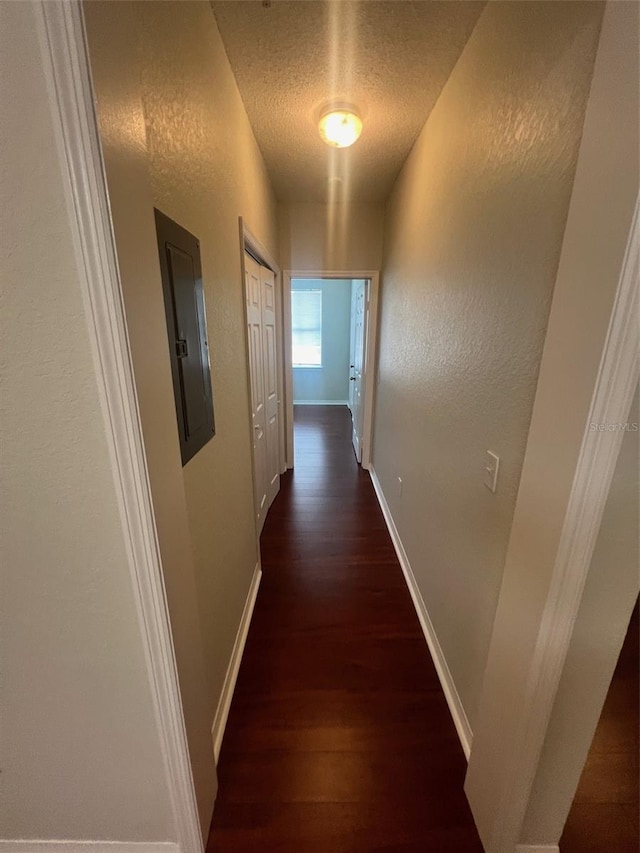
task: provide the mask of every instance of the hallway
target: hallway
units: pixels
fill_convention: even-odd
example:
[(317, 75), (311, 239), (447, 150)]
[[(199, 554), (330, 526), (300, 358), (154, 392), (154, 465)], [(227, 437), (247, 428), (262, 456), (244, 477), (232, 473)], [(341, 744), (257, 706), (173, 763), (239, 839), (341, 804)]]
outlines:
[(283, 477), (281, 490), (269, 513), (261, 539), (263, 576), (228, 721), (219, 764), (219, 789), (207, 852), (277, 851), (301, 853), (365, 853), (385, 850), (448, 853), (481, 853), (481, 847), (462, 787), (466, 762), (368, 474), (357, 467), (350, 441), (350, 416), (346, 407), (295, 407), (296, 470)]

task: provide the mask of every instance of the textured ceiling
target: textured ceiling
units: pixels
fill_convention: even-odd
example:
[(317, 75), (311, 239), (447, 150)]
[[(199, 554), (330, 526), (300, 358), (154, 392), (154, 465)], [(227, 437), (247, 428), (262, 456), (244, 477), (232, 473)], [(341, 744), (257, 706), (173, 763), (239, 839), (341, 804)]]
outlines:
[[(211, 4), (253, 128), (279, 199), (289, 201), (348, 199), (374, 201), (384, 199), (468, 39), (485, 3), (465, 0), (394, 0), (390, 2), (339, 0), (272, 0), (271, 5), (251, 0), (215, 0)], [(333, 99), (355, 103), (364, 119), (363, 136), (350, 149), (330, 149), (320, 139), (316, 125), (322, 107)]]

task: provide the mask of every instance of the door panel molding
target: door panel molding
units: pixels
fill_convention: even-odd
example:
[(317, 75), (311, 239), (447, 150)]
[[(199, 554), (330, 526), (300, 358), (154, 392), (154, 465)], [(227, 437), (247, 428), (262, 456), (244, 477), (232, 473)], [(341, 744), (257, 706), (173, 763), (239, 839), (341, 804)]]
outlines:
[(257, 261), (246, 254), (244, 258), (245, 276), (245, 298), (248, 339), (249, 382), (251, 417), (251, 434), (253, 465), (255, 513), (258, 534), (262, 531), (266, 511), (267, 495), (267, 423), (263, 337), (261, 268)]
[(277, 319), (275, 293), (275, 273), (261, 265), (260, 270), (262, 337), (263, 371), (264, 386), (267, 475), (266, 479), (267, 499), (267, 511), (278, 493), (280, 486), (280, 474), (279, 453), (280, 449), (279, 422), (280, 421), (277, 367), (278, 362), (277, 353)]
[[(256, 425), (254, 421), (254, 390), (251, 377), (255, 367), (252, 363), (252, 354), (256, 348), (249, 335), (250, 310), (247, 292), (247, 278), (250, 266), (257, 265), (261, 321), (260, 349), (261, 359), (266, 356), (275, 369), (275, 390), (271, 381), (271, 394), (267, 394), (267, 372), (263, 363), (260, 368), (263, 391), (263, 430), (266, 449), (262, 462), (265, 467), (264, 474), (260, 468), (260, 460), (252, 452), (252, 473), (256, 498), (256, 533), (258, 541), (267, 511), (279, 488), (279, 477), (286, 469), (286, 446), (284, 375), (284, 356), (282, 318), (282, 278), (279, 266), (270, 252), (254, 235), (243, 218), (239, 216), (239, 229), (241, 256), (241, 272), (245, 296), (243, 301), (245, 317), (245, 345), (247, 361), (247, 391), (251, 402), (250, 425), (252, 446), (254, 441)], [(274, 315), (273, 333), (265, 339), (263, 326), (264, 312), (262, 305), (266, 289), (270, 300), (268, 308)], [(263, 499), (257, 495), (260, 482), (269, 480)], [(273, 272), (273, 288), (264, 276), (261, 269)], [(267, 476), (265, 471), (270, 471), (270, 461), (278, 470), (277, 475)], [(267, 353), (267, 343), (271, 346)]]

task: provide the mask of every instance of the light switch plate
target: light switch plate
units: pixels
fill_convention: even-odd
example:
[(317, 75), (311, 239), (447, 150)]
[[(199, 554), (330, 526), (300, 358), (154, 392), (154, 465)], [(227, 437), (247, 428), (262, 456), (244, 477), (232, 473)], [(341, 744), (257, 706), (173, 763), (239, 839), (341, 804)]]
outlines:
[(497, 485), (497, 481), (500, 461), (498, 456), (491, 451), (487, 451), (484, 474), (484, 483), (491, 491), (495, 493)]
[(403, 482), (401, 477), (397, 477), (398, 485), (398, 497), (402, 497)]

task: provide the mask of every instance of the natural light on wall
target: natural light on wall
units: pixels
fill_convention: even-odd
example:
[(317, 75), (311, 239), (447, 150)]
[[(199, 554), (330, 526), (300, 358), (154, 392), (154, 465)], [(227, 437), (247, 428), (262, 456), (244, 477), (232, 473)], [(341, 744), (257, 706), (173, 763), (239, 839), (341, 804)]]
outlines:
[(322, 290), (291, 290), (292, 332), (292, 361), (293, 367), (322, 367)]

